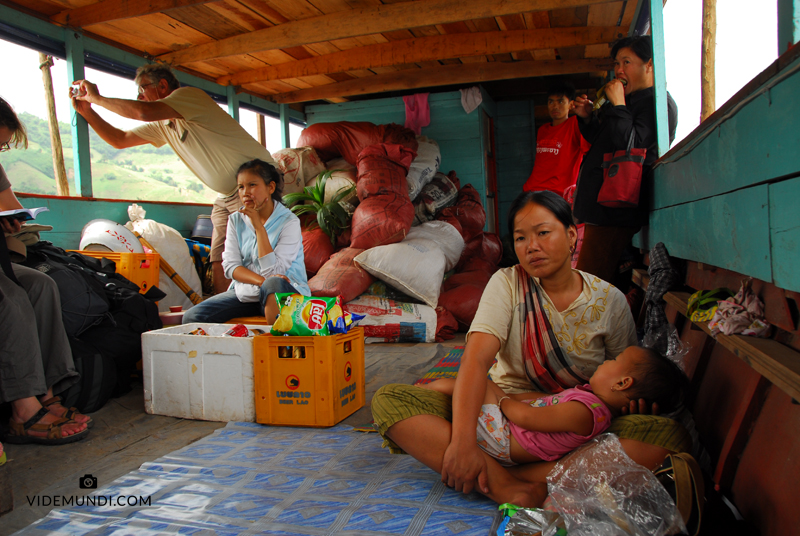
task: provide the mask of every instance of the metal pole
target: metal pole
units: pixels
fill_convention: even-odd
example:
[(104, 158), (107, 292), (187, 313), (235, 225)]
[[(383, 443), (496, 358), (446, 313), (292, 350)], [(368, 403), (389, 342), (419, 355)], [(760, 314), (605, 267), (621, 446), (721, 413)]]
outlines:
[(778, 54), (780, 55), (800, 40), (800, 0), (778, 0)]
[(291, 144), (290, 140), (289, 119), (289, 108), (288, 104), (281, 104), (280, 107), (281, 139), (282, 149), (289, 148)]
[[(81, 197), (93, 197), (92, 184), (90, 147), (88, 124), (84, 118), (72, 108), (71, 115), (75, 188)], [(69, 83), (75, 80), (85, 79), (84, 43), (82, 35), (72, 31), (65, 31), (65, 40)]]
[(238, 122), (240, 122), (239, 111), (239, 102), (237, 94), (234, 86), (227, 86), (226, 89), (227, 96), (227, 100), (228, 114)]

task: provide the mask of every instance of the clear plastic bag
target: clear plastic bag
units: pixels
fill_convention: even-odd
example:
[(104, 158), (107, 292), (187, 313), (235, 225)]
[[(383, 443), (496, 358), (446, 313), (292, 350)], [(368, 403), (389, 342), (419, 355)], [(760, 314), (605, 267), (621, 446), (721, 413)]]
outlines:
[(569, 536), (660, 536), (685, 531), (684, 523), (671, 497), (650, 471), (634, 462), (625, 454), (617, 437), (612, 434), (603, 434), (561, 460), (548, 476), (548, 490), (552, 505), (564, 519)]
[(497, 536), (533, 536), (546, 535), (563, 536), (567, 534), (564, 526), (564, 522), (558, 514), (554, 512), (536, 508), (527, 508), (519, 507), (509, 504), (503, 504), (498, 508), (505, 513), (505, 518), (496, 532)]
[(689, 353), (690, 345), (682, 342), (675, 326), (671, 324), (666, 324), (656, 329), (646, 333), (642, 342), (642, 346), (656, 350), (669, 358), (685, 371), (684, 357)]

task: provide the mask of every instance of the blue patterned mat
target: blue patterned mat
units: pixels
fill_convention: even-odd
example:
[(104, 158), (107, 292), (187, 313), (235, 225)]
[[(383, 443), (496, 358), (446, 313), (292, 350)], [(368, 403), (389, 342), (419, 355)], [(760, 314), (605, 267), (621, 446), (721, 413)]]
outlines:
[[(198, 536), (268, 535), (482, 535), (494, 534), (501, 519), (495, 503), (477, 494), (466, 496), (444, 486), (438, 475), (409, 456), (393, 455), (380, 447), (382, 439), (376, 434), (359, 434), (343, 424), (329, 429), (272, 427), (249, 423), (231, 423), (204, 439), (148, 464), (91, 493), (96, 503), (52, 510), (47, 517), (16, 533), (20, 535), (131, 535), (182, 534)], [(129, 506), (132, 496), (134, 504), (142, 496), (146, 505)], [(103, 496), (108, 504), (99, 505)]]

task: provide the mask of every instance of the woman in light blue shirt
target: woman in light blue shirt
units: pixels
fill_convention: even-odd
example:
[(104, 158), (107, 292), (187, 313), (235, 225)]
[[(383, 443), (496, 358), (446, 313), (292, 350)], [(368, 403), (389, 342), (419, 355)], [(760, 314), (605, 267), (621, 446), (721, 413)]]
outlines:
[(280, 312), (274, 293), (297, 293), (310, 296), (305, 268), (300, 220), (282, 203), (283, 179), (271, 164), (257, 159), (242, 164), (237, 172), (238, 193), (243, 206), (229, 217), (222, 265), (226, 277), (233, 280), (226, 292), (212, 297), (189, 309), (183, 317), (183, 323), (201, 322), (222, 323), (237, 317), (263, 315), (271, 322)]

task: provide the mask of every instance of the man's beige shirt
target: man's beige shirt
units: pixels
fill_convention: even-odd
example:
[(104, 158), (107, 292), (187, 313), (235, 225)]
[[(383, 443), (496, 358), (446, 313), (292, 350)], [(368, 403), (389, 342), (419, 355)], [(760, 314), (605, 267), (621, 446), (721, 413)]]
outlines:
[(273, 158), (267, 150), (253, 138), (205, 92), (197, 88), (183, 87), (174, 91), (167, 97), (158, 101), (166, 104), (181, 115), (183, 119), (176, 119), (152, 122), (132, 129), (132, 133), (158, 147), (168, 143), (189, 169), (208, 187), (226, 197), (237, 191), (236, 172), (241, 164), (257, 158), (273, 164)]

